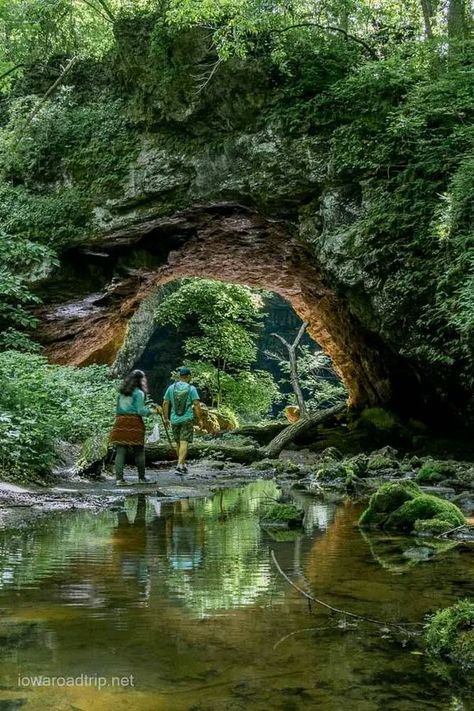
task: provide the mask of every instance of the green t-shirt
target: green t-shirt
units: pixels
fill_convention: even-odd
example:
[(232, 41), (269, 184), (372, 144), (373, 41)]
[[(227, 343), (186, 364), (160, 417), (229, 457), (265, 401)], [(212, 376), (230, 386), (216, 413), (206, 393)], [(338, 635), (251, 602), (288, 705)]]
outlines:
[(128, 396), (119, 393), (117, 400), (116, 415), (137, 415), (143, 417), (151, 414), (151, 409), (145, 405), (145, 396), (142, 390), (138, 388), (135, 388), (132, 394)]
[[(178, 380), (177, 382), (169, 386), (165, 393), (164, 400), (171, 402), (171, 411), (170, 420), (172, 424), (180, 424), (192, 420), (194, 416), (193, 407), (193, 402), (200, 399), (198, 393), (194, 386)], [(180, 408), (179, 406), (183, 398), (183, 401), (187, 392), (187, 396), (184, 402), (184, 407)], [(184, 414), (177, 414), (176, 409), (180, 410)]]

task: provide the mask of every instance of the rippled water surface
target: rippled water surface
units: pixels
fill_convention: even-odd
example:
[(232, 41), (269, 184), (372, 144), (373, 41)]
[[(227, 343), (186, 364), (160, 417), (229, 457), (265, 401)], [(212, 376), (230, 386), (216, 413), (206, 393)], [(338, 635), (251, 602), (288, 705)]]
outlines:
[(145, 495), (128, 500), (124, 509), (97, 514), (82, 512), (53, 517), (28, 530), (0, 533), (0, 709), (100, 710), (104, 709), (283, 710), (311, 709), (360, 711), (474, 708), (467, 692), (444, 682), (421, 653), (418, 644), (365, 623), (357, 624), (309, 604), (277, 572), (269, 556), (272, 549), (286, 573), (300, 586), (339, 607), (382, 620), (420, 622), (427, 612), (474, 593), (472, 556), (458, 547), (447, 549), (428, 562), (413, 558), (414, 539), (362, 534), (354, 525), (359, 511), (351, 504), (329, 504), (300, 496), (306, 512), (304, 534), (270, 533), (259, 526), (258, 512), (278, 490), (272, 482), (256, 482), (242, 488), (220, 492), (209, 498), (162, 503)]

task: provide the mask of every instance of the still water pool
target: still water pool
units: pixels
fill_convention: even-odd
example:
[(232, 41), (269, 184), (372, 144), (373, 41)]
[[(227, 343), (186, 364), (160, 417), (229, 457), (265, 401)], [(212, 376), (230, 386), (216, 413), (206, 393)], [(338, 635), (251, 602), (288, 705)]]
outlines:
[(217, 493), (211, 498), (163, 502), (145, 495), (128, 499), (123, 509), (95, 514), (79, 512), (53, 517), (28, 530), (0, 533), (0, 709), (115, 710), (217, 711), (321, 709), (325, 711), (402, 711), (474, 709), (473, 699), (465, 689), (450, 685), (437, 675), (417, 642), (366, 623), (353, 624), (316, 606), (310, 611), (307, 603), (277, 572), (269, 554), (273, 550), (283, 569), (298, 585), (335, 606), (378, 619), (399, 622), (420, 622), (428, 612), (474, 593), (473, 561), (470, 553), (457, 547), (445, 550), (429, 561), (417, 560), (413, 539), (361, 533), (355, 525), (359, 509), (349, 502), (335, 505), (299, 495), (306, 512), (303, 534), (271, 534), (259, 527), (258, 512), (278, 491), (275, 483), (264, 481)]

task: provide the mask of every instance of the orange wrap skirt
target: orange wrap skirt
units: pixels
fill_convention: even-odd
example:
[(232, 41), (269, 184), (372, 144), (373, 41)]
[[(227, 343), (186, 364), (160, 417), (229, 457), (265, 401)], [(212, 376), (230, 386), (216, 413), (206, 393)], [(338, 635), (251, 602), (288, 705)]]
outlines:
[(132, 446), (143, 446), (145, 438), (145, 426), (142, 417), (135, 415), (118, 415), (113, 428), (109, 437), (110, 444)]

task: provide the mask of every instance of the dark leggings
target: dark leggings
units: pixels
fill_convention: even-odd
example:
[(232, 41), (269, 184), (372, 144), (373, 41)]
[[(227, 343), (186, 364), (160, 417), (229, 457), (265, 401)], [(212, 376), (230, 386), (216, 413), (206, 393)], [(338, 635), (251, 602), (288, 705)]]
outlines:
[[(123, 479), (124, 473), (124, 468), (127, 450), (127, 446), (123, 445), (116, 445), (115, 471), (117, 479)], [(132, 449), (134, 453), (135, 461), (139, 476), (139, 478), (145, 478), (145, 451), (144, 446), (133, 446)]]

